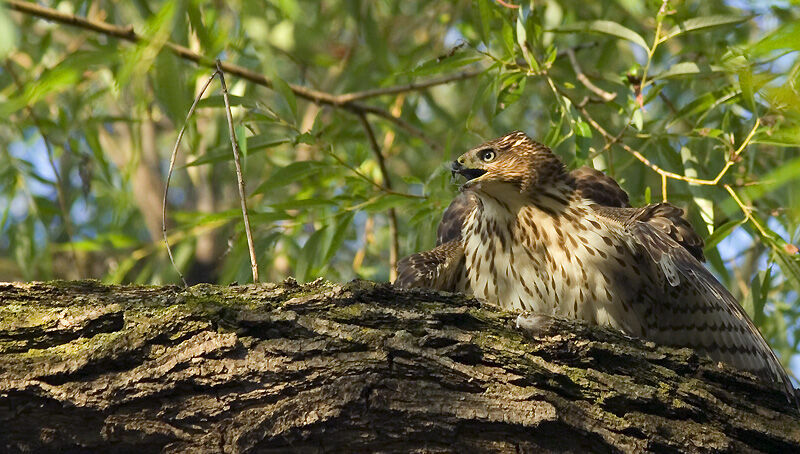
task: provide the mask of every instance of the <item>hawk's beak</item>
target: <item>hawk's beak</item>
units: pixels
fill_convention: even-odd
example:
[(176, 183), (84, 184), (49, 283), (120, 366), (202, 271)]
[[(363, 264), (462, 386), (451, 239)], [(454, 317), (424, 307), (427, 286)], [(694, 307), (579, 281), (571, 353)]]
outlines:
[(457, 161), (453, 161), (451, 165), (451, 172), (453, 177), (457, 173), (465, 177), (468, 181), (479, 177), (485, 174), (486, 170), (481, 169), (477, 169), (467, 168)]

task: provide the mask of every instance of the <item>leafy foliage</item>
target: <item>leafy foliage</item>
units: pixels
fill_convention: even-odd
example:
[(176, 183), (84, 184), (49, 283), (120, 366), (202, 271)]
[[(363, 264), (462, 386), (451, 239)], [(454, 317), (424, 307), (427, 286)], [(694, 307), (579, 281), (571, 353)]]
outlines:
[[(516, 9), (488, 0), (454, 2), (325, 0), (293, 0), (219, 3), (198, 0), (60, 2), (57, 10), (120, 26), (131, 26), (142, 39), (134, 43), (82, 27), (72, 27), (0, 8), (0, 115), (9, 119), (0, 125), (0, 277), (7, 279), (96, 277), (108, 282), (177, 282), (161, 242), (161, 195), (170, 150), (195, 95), (211, 71), (171, 52), (177, 44), (206, 57), (205, 66), (216, 57), (266, 76), (269, 86), (228, 75), (259, 265), (266, 279), (389, 279), (393, 245), (400, 256), (431, 246), (440, 214), (457, 190), (443, 164), (480, 141), (520, 128), (547, 144), (573, 166), (590, 164), (616, 177), (638, 205), (665, 198), (683, 207), (706, 240), (709, 265), (734, 292), (787, 363), (798, 350), (800, 270), (797, 253), (800, 219), (800, 58), (800, 10), (777, 3), (764, 7), (761, 2), (525, 1)], [(178, 265), (193, 281), (247, 282), (250, 273), (222, 100), (218, 92), (207, 96), (190, 122), (170, 194), (170, 234)], [(343, 96), (330, 101), (307, 95), (306, 88)]]

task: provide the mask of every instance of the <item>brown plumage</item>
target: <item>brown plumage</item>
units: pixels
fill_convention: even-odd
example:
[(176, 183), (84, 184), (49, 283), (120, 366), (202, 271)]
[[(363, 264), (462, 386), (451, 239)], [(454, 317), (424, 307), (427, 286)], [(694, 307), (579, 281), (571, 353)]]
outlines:
[(445, 212), (437, 233), (437, 248), (409, 256), (398, 264), (397, 286), (430, 288), (463, 292), (504, 309), (535, 312), (580, 319), (668, 345), (690, 347), (711, 357), (780, 383), (792, 394), (790, 382), (778, 359), (733, 296), (703, 267), (703, 242), (682, 215), (682, 210), (665, 202), (638, 208), (630, 207), (627, 195), (612, 178), (586, 166), (568, 173), (559, 159), (545, 146), (529, 139), (524, 133), (515, 132), (469, 150), (453, 163), (452, 169), (468, 179)]

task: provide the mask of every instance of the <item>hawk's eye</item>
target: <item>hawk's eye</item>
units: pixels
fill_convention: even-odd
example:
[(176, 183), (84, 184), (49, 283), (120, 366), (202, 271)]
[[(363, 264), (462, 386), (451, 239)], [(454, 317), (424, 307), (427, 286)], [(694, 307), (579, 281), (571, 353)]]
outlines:
[(495, 151), (493, 149), (487, 148), (488, 149), (484, 149), (479, 152), (479, 157), (482, 161), (487, 162), (487, 163), (492, 161), (495, 159), (496, 155)]

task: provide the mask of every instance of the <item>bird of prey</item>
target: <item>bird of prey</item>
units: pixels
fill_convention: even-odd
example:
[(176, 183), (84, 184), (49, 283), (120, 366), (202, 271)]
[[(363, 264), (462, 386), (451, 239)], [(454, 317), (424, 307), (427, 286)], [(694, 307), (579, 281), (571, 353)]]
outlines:
[(547, 315), (584, 320), (592, 324), (610, 326), (631, 335), (666, 345), (685, 347), (783, 385), (794, 396), (788, 376), (770, 347), (730, 292), (703, 266), (703, 242), (684, 218), (682, 209), (664, 202), (637, 208), (630, 207), (627, 194), (609, 177), (587, 166), (570, 172), (550, 149), (518, 131), (485, 143), (465, 153), (452, 164), (452, 171), (466, 177), (460, 193), (446, 210), (438, 230), (437, 246), (432, 250), (410, 255), (398, 264), (397, 286), (459, 291), (506, 310), (530, 311)]

